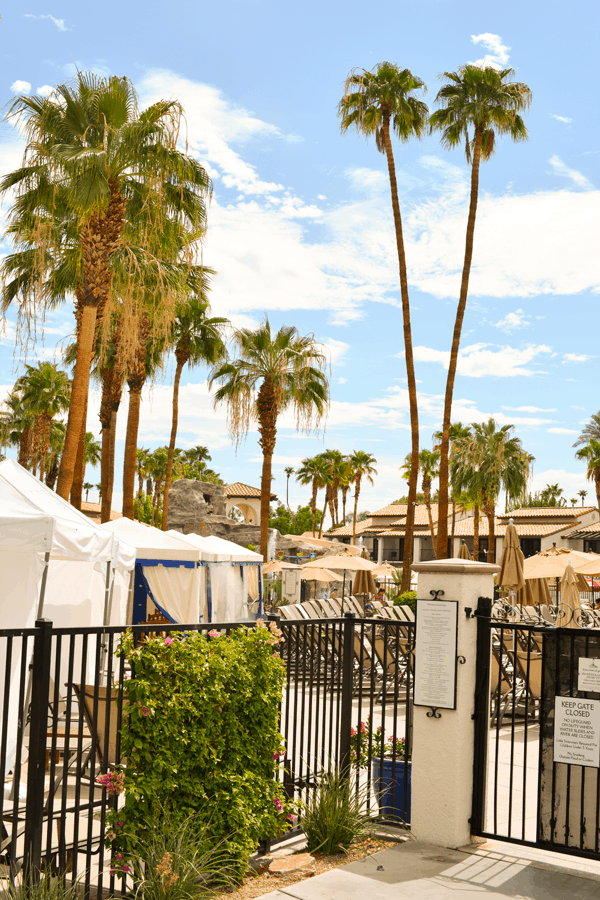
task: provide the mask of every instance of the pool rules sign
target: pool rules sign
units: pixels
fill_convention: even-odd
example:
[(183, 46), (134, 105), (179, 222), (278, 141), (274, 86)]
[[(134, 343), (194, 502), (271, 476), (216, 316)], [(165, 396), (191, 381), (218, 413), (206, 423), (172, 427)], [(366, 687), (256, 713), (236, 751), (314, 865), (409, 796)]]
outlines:
[(600, 768), (600, 701), (586, 699), (579, 697), (555, 697), (554, 762)]

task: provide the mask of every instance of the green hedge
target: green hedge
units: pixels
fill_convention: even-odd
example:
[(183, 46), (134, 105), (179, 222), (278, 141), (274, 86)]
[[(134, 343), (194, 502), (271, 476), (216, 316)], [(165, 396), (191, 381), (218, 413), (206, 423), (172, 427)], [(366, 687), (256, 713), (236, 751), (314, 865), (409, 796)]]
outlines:
[(120, 651), (135, 670), (135, 678), (124, 682), (124, 704), (120, 756), (128, 761), (121, 770), (103, 778), (109, 792), (124, 793), (125, 804), (110, 815), (108, 838), (117, 874), (130, 871), (132, 860), (140, 855), (140, 846), (167, 809), (171, 821), (180, 822), (195, 814), (208, 826), (209, 840), (228, 849), (233, 872), (240, 878), (259, 840), (275, 836), (285, 829), (291, 809), (273, 775), (283, 749), (279, 725), (279, 709), (286, 670), (278, 652), (280, 634), (273, 624), (270, 631), (261, 623), (255, 628), (240, 628), (228, 634), (174, 633), (172, 638), (150, 637), (136, 649), (130, 632), (123, 636)]

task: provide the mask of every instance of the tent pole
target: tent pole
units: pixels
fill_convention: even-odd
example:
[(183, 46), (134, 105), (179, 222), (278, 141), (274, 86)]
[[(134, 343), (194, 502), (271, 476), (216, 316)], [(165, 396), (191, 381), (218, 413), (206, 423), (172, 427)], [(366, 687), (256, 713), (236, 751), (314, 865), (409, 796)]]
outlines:
[(131, 569), (128, 591), (127, 614), (127, 620), (125, 624), (131, 624), (132, 620), (133, 612), (134, 581), (135, 573), (135, 564), (132, 570)]
[(38, 619), (42, 618), (43, 609), (46, 591), (50, 552), (46, 552), (44, 556), (45, 565), (42, 577), (40, 589), (40, 594), (38, 604), (37, 616), (35, 617)]
[[(107, 561), (107, 565), (105, 583), (105, 600), (103, 622), (103, 626), (107, 627), (110, 623), (114, 585), (114, 572), (111, 580), (111, 561)], [(108, 677), (104, 670), (105, 669), (107, 650), (107, 634), (103, 633), (102, 638), (100, 668), (100, 674), (101, 684), (107, 683)]]

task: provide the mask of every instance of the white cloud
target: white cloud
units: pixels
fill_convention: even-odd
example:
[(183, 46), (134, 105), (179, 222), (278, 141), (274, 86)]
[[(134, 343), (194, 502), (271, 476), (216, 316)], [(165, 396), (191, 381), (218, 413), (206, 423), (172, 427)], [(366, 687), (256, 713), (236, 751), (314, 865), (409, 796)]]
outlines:
[(585, 362), (592, 358), (585, 354), (568, 353), (564, 355), (563, 364), (567, 362)]
[[(530, 345), (522, 349), (504, 347), (498, 350), (485, 349), (491, 345), (480, 343), (465, 347), (459, 351), (458, 366), (458, 374), (469, 377), (482, 377), (489, 376), (502, 377), (531, 376), (544, 373), (524, 367), (541, 354), (551, 353), (551, 347), (544, 345)], [(414, 357), (417, 362), (436, 362), (448, 369), (450, 355), (449, 351), (440, 351), (422, 346), (414, 347)]]
[(332, 365), (338, 365), (343, 362), (343, 358), (350, 348), (350, 345), (342, 341), (332, 338), (327, 338), (321, 342), (326, 348)]
[(54, 90), (53, 86), (47, 85), (42, 86), (38, 87), (36, 92), (39, 96), (46, 97), (50, 96)]
[(577, 186), (589, 190), (593, 190), (593, 184), (580, 172), (570, 168), (556, 155), (550, 158), (549, 163), (552, 168), (552, 174), (569, 179)]
[(502, 410), (510, 411), (527, 412), (533, 413), (540, 412), (557, 412), (556, 408), (540, 408), (533, 406), (525, 406), (515, 407), (505, 406), (501, 406)]
[(474, 64), (483, 67), (491, 66), (498, 69), (507, 67), (509, 58), (508, 52), (511, 48), (503, 43), (500, 36), (490, 33), (483, 33), (478, 35), (471, 35), (471, 39), (474, 44), (480, 44), (490, 52), (481, 59), (476, 60)]
[[(534, 471), (530, 489), (532, 493), (543, 490), (547, 484), (553, 484), (558, 483), (561, 488), (563, 488), (565, 497), (569, 498), (576, 495), (578, 490), (585, 489), (590, 490), (590, 486), (586, 481), (584, 468), (579, 472), (568, 472), (564, 469), (548, 469), (537, 473)], [(592, 485), (590, 493), (593, 499), (593, 487)], [(588, 495), (587, 501), (590, 501), (590, 495)]]
[(64, 19), (60, 19), (48, 14), (35, 15), (26, 13), (24, 17), (32, 19), (48, 19), (56, 26), (59, 31), (63, 32), (72, 30), (66, 26)]
[(526, 314), (522, 309), (518, 309), (514, 312), (507, 313), (504, 318), (495, 323), (494, 327), (500, 328), (506, 331), (510, 331), (529, 326), (532, 317)]
[(549, 433), (558, 434), (573, 435), (577, 435), (579, 432), (576, 430), (569, 429), (561, 427), (552, 427), (547, 429)]
[(337, 384), (342, 385), (346, 383), (347, 383), (347, 379), (343, 377), (339, 377), (337, 380)]
[(29, 94), (31, 90), (31, 83), (23, 80), (16, 80), (10, 87), (11, 92), (18, 94)]
[(551, 117), (560, 122), (565, 123), (567, 124), (572, 122), (573, 121), (571, 118), (559, 116), (560, 115), (551, 114)]
[(326, 195), (320, 194), (318, 194), (317, 197), (317, 199), (321, 200), (325, 200), (327, 199)]

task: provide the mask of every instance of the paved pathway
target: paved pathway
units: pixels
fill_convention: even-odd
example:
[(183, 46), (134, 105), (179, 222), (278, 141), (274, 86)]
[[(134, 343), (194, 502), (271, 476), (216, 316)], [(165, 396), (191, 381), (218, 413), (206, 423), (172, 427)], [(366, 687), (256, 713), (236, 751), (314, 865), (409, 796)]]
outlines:
[(410, 841), (362, 860), (265, 895), (263, 900), (384, 900), (487, 900), (514, 898), (520, 900), (597, 900), (600, 896), (600, 864), (566, 857), (534, 851), (530, 854), (523, 848), (491, 842), (476, 850), (449, 850)]

